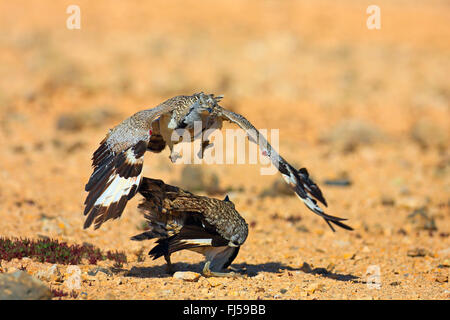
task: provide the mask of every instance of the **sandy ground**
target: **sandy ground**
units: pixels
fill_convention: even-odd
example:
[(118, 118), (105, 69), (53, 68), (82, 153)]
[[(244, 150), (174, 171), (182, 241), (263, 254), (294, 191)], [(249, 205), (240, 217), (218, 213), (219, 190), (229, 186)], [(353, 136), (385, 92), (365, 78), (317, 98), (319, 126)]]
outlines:
[[(110, 275), (88, 276), (87, 272), (96, 266), (81, 265), (82, 279), (77, 298), (105, 299), (449, 299), (448, 281), (450, 250), (450, 174), (449, 133), (450, 8), (445, 1), (407, 2), (376, 1), (381, 9), (382, 29), (368, 30), (365, 23), (367, 3), (354, 1), (229, 1), (136, 2), (76, 1), (81, 9), (81, 30), (66, 29), (66, 7), (74, 1), (1, 1), (0, 16), (0, 236), (36, 238), (46, 236), (74, 243), (88, 242), (105, 250), (123, 250), (129, 261)], [(110, 128), (138, 110), (155, 106), (171, 96), (202, 91), (225, 95), (222, 105), (246, 116), (257, 128), (280, 129), (279, 152), (292, 163), (307, 168), (324, 193), (330, 214), (346, 218), (355, 231), (331, 231), (323, 220), (311, 213), (294, 195), (286, 196), (276, 192), (274, 197), (261, 197), (281, 176), (260, 176), (261, 165), (198, 165), (219, 177), (220, 188), (231, 190), (229, 196), (250, 226), (249, 235), (233, 265), (247, 270), (244, 277), (225, 279), (199, 279), (193, 282), (176, 279), (165, 273), (163, 259), (153, 261), (145, 256), (152, 244), (130, 242), (129, 237), (140, 232), (143, 219), (136, 207), (140, 196), (130, 201), (121, 219), (105, 223), (99, 230), (82, 230), (84, 186), (91, 173), (91, 155)], [(170, 164), (167, 152), (146, 155), (144, 175), (170, 182), (179, 181), (183, 165)], [(203, 257), (189, 251), (172, 255), (178, 270), (200, 272)], [(25, 265), (31, 275), (48, 269), (51, 264), (15, 260), (1, 263), (3, 273)], [(58, 265), (63, 279), (50, 278), (45, 280), (51, 287), (68, 291), (63, 280), (69, 276), (65, 265)], [(352, 184), (347, 187), (330, 186), (323, 182), (346, 175)], [(112, 261), (99, 264), (112, 269)]]

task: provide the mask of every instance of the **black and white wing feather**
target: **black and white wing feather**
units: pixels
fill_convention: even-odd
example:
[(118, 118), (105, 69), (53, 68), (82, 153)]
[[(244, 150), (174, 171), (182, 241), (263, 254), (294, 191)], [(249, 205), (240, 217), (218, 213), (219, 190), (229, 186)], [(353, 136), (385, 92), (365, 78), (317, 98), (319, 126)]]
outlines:
[(258, 144), (263, 154), (269, 157), (274, 165), (282, 175), (285, 181), (292, 187), (296, 194), (310, 210), (324, 219), (333, 231), (335, 231), (331, 223), (348, 230), (354, 230), (349, 226), (341, 222), (347, 219), (332, 216), (327, 214), (318, 206), (317, 201), (327, 206), (326, 201), (319, 187), (311, 180), (307, 171), (304, 167), (298, 170), (293, 167), (275, 151), (265, 138), (246, 118), (241, 115), (217, 106), (216, 111), (223, 120), (227, 120), (236, 124), (245, 131), (250, 141)]
[(141, 140), (135, 145), (125, 150), (121, 151), (117, 154), (113, 151), (109, 150), (106, 141), (103, 142), (94, 154), (93, 163), (94, 167), (94, 171), (85, 187), (89, 193), (85, 201), (85, 209), (84, 214), (88, 215), (83, 228), (88, 228), (95, 219), (95, 229), (99, 228), (102, 223), (110, 219), (114, 219), (119, 218), (128, 200), (135, 195), (141, 181), (143, 161), (143, 156), (148, 144), (147, 141)]

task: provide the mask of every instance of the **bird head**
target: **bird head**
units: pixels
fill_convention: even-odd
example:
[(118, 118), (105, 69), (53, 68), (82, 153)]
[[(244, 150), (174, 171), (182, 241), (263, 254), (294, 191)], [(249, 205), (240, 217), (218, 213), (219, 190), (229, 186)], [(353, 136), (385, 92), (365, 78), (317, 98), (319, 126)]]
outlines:
[(228, 195), (227, 194), (223, 201), (229, 204), (234, 208), (235, 208), (235, 207), (234, 203), (230, 200)]
[(178, 109), (177, 112), (173, 112), (171, 119), (168, 125), (168, 129), (192, 129), (195, 121), (202, 121), (200, 116), (204, 111), (210, 114), (216, 114), (218, 107), (218, 103), (224, 96), (216, 96), (216, 97), (212, 94), (206, 94), (202, 92), (199, 92), (185, 98), (185, 102), (182, 106), (182, 108)]
[(220, 101), (224, 96), (222, 95), (214, 96), (214, 94), (206, 94), (202, 92), (194, 94), (194, 96), (198, 102), (200, 111), (204, 111), (205, 110), (209, 112), (210, 114), (217, 106)]

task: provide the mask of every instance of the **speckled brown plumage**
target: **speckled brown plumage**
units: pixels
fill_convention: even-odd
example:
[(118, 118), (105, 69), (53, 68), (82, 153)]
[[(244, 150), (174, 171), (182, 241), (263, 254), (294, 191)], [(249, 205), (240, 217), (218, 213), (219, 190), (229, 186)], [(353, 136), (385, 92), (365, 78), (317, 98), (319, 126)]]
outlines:
[(180, 250), (186, 249), (206, 255), (206, 262), (204, 272), (210, 275), (229, 275), (220, 273), (220, 271), (227, 268), (238, 254), (240, 246), (245, 242), (248, 234), (248, 225), (236, 210), (234, 204), (227, 198), (222, 200), (196, 195), (175, 186), (168, 185), (159, 180), (144, 178), (140, 187), (139, 192), (144, 196), (144, 200), (138, 207), (143, 211), (148, 222), (149, 230), (131, 238), (139, 241), (156, 238), (158, 243), (149, 253), (154, 259), (164, 256), (170, 269), (170, 254)]

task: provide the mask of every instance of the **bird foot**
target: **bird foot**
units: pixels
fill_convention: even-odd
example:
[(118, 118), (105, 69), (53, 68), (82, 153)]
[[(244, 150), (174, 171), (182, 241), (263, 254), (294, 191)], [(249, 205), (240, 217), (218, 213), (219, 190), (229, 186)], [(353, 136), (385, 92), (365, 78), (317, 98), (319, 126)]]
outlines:
[(227, 272), (221, 272), (211, 271), (209, 267), (210, 266), (210, 262), (208, 260), (205, 264), (205, 265), (202, 272), (203, 276), (208, 277), (235, 277), (239, 276), (233, 271)]
[(175, 272), (172, 262), (171, 264), (170, 254), (165, 254), (164, 257), (166, 261), (166, 273), (171, 275)]
[(172, 163), (175, 163), (178, 159), (182, 158), (182, 155), (180, 153), (173, 151), (172, 151), (169, 157)]
[(238, 268), (232, 267), (230, 266), (229, 268), (231, 271), (242, 275), (246, 273), (247, 269), (245, 268)]
[(165, 270), (167, 274), (172, 275), (176, 272), (175, 271), (173, 265), (166, 265), (166, 270)]
[(198, 151), (197, 155), (199, 159), (203, 159), (204, 155), (204, 152), (208, 149), (214, 146), (214, 143), (210, 143), (209, 140), (208, 141), (204, 141), (202, 144), (202, 146), (201, 150)]

